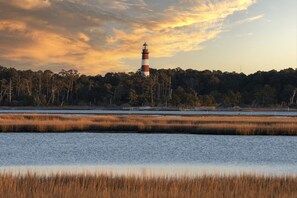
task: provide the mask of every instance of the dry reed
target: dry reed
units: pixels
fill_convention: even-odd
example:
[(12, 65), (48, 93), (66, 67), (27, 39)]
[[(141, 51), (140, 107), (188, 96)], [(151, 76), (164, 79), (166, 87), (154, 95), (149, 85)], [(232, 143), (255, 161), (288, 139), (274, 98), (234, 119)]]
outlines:
[(38, 177), (33, 175), (21, 176), (16, 176), (2, 175), (0, 178), (0, 197), (6, 198), (15, 197), (22, 198), (31, 197), (29, 198), (41, 197), (45, 198), (50, 197), (99, 197), (110, 198), (127, 197), (131, 198), (158, 197), (185, 198), (196, 197), (201, 197), (205, 198), (218, 197), (254, 198), (257, 197), (262, 198), (267, 197), (271, 198), (282, 197), (282, 198), (297, 197), (297, 177), (271, 177), (249, 176), (230, 176), (224, 177), (206, 176), (194, 178), (152, 178), (130, 177), (88, 176), (62, 176)]
[(86, 116), (68, 115), (48, 115), (26, 114), (4, 114), (0, 116), (0, 132), (78, 132), (82, 131), (91, 132), (128, 132), (151, 133), (181, 133), (204, 134), (217, 134), (240, 135), (297, 135), (297, 119), (293, 117), (280, 117), (258, 116), (157, 116), (135, 115), (90, 115)]

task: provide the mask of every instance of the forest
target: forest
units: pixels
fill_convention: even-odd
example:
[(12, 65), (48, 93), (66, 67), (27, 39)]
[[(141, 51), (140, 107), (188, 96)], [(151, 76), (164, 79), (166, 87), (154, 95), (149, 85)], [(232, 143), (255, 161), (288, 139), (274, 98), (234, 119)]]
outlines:
[(205, 106), (228, 107), (296, 107), (296, 102), (295, 95), (297, 91), (297, 70), (290, 68), (279, 71), (273, 70), (265, 72), (261, 71), (248, 75), (242, 73), (215, 71), (203, 70), (205, 71), (199, 71), (191, 69), (184, 70), (180, 68), (170, 69), (150, 69), (151, 74), (150, 77), (145, 78), (141, 76), (140, 71), (125, 73), (107, 73), (103, 75), (90, 76), (81, 74), (76, 70), (61, 70), (58, 74), (48, 70), (42, 71), (20, 70), (0, 66), (0, 106), (88, 106), (111, 107), (142, 107), (140, 106), (191, 108)]

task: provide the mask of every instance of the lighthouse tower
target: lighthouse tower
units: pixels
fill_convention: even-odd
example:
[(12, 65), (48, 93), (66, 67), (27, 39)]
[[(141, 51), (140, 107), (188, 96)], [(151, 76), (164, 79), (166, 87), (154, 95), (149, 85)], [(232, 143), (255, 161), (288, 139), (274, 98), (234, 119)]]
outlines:
[(143, 44), (142, 57), (142, 63), (141, 72), (142, 76), (147, 77), (150, 75), (149, 68), (149, 52), (147, 46), (148, 48), (148, 44), (146, 43)]

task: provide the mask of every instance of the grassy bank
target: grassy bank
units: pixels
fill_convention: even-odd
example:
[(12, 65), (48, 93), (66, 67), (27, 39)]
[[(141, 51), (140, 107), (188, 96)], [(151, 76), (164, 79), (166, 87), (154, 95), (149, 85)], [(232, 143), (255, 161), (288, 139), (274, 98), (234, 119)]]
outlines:
[(17, 198), (28, 197), (32, 198), (37, 197), (102, 197), (106, 198), (113, 197), (135, 197), (139, 198), (144, 197), (188, 197), (201, 197), (205, 198), (216, 197), (252, 197), (283, 197), (281, 198), (297, 197), (297, 178), (292, 177), (288, 178), (268, 177), (245, 176), (229, 177), (217, 177), (207, 176), (195, 178), (150, 178), (128, 177), (89, 176), (65, 176), (37, 177), (28, 175), (22, 177), (4, 176), (0, 176), (0, 197), (19, 197)]
[(297, 135), (297, 118), (291, 117), (248, 116), (156, 116), (134, 115), (125, 115), (120, 116), (116, 115), (94, 115), (86, 116), (64, 115), (55, 115), (13, 114), (2, 114), (0, 117), (0, 132), (78, 132), (82, 131), (91, 132), (128, 132), (151, 133), (181, 133), (204, 134), (219, 134), (242, 135)]

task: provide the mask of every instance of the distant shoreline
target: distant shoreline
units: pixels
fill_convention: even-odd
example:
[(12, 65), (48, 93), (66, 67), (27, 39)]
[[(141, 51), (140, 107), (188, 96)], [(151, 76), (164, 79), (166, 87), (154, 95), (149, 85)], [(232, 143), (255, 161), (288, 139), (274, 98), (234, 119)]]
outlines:
[(276, 135), (297, 136), (297, 119), (294, 117), (268, 116), (256, 116), (226, 115), (222, 116), (216, 115), (166, 115), (162, 116), (150, 115), (85, 115), (83, 116), (77, 115), (41, 114), (0, 114), (0, 132), (42, 132), (46, 133), (57, 132), (83, 132), (106, 133), (148, 133), (187, 134), (200, 134), (223, 135)]
[(187, 109), (166, 108), (144, 107), (122, 108), (114, 108), (114, 109), (106, 107), (104, 108), (91, 108), (80, 106), (82, 107), (58, 107), (46, 108), (48, 107), (41, 108), (25, 107), (21, 108), (17, 107), (0, 107), (0, 115), (9, 114), (34, 114), (47, 115), (51, 114), (66, 115), (126, 115), (147, 115), (174, 116), (172, 115), (181, 116), (201, 116), (205, 115), (220, 116), (276, 116), (291, 117), (297, 117), (297, 109), (283, 108), (260, 108), (256, 109), (250, 108), (206, 108)]
[(127, 111), (132, 110), (136, 110), (143, 111), (141, 110), (154, 111), (248, 111), (246, 112), (255, 111), (255, 112), (262, 111), (284, 111), (297, 112), (297, 108), (283, 107), (269, 107), (265, 108), (261, 107), (257, 108), (258, 107), (240, 107), (236, 106), (232, 107), (222, 107), (210, 106), (192, 107), (186, 108), (188, 107), (152, 107), (148, 106), (132, 107), (125, 107), (93, 106), (0, 106), (0, 110), (125, 110)]

